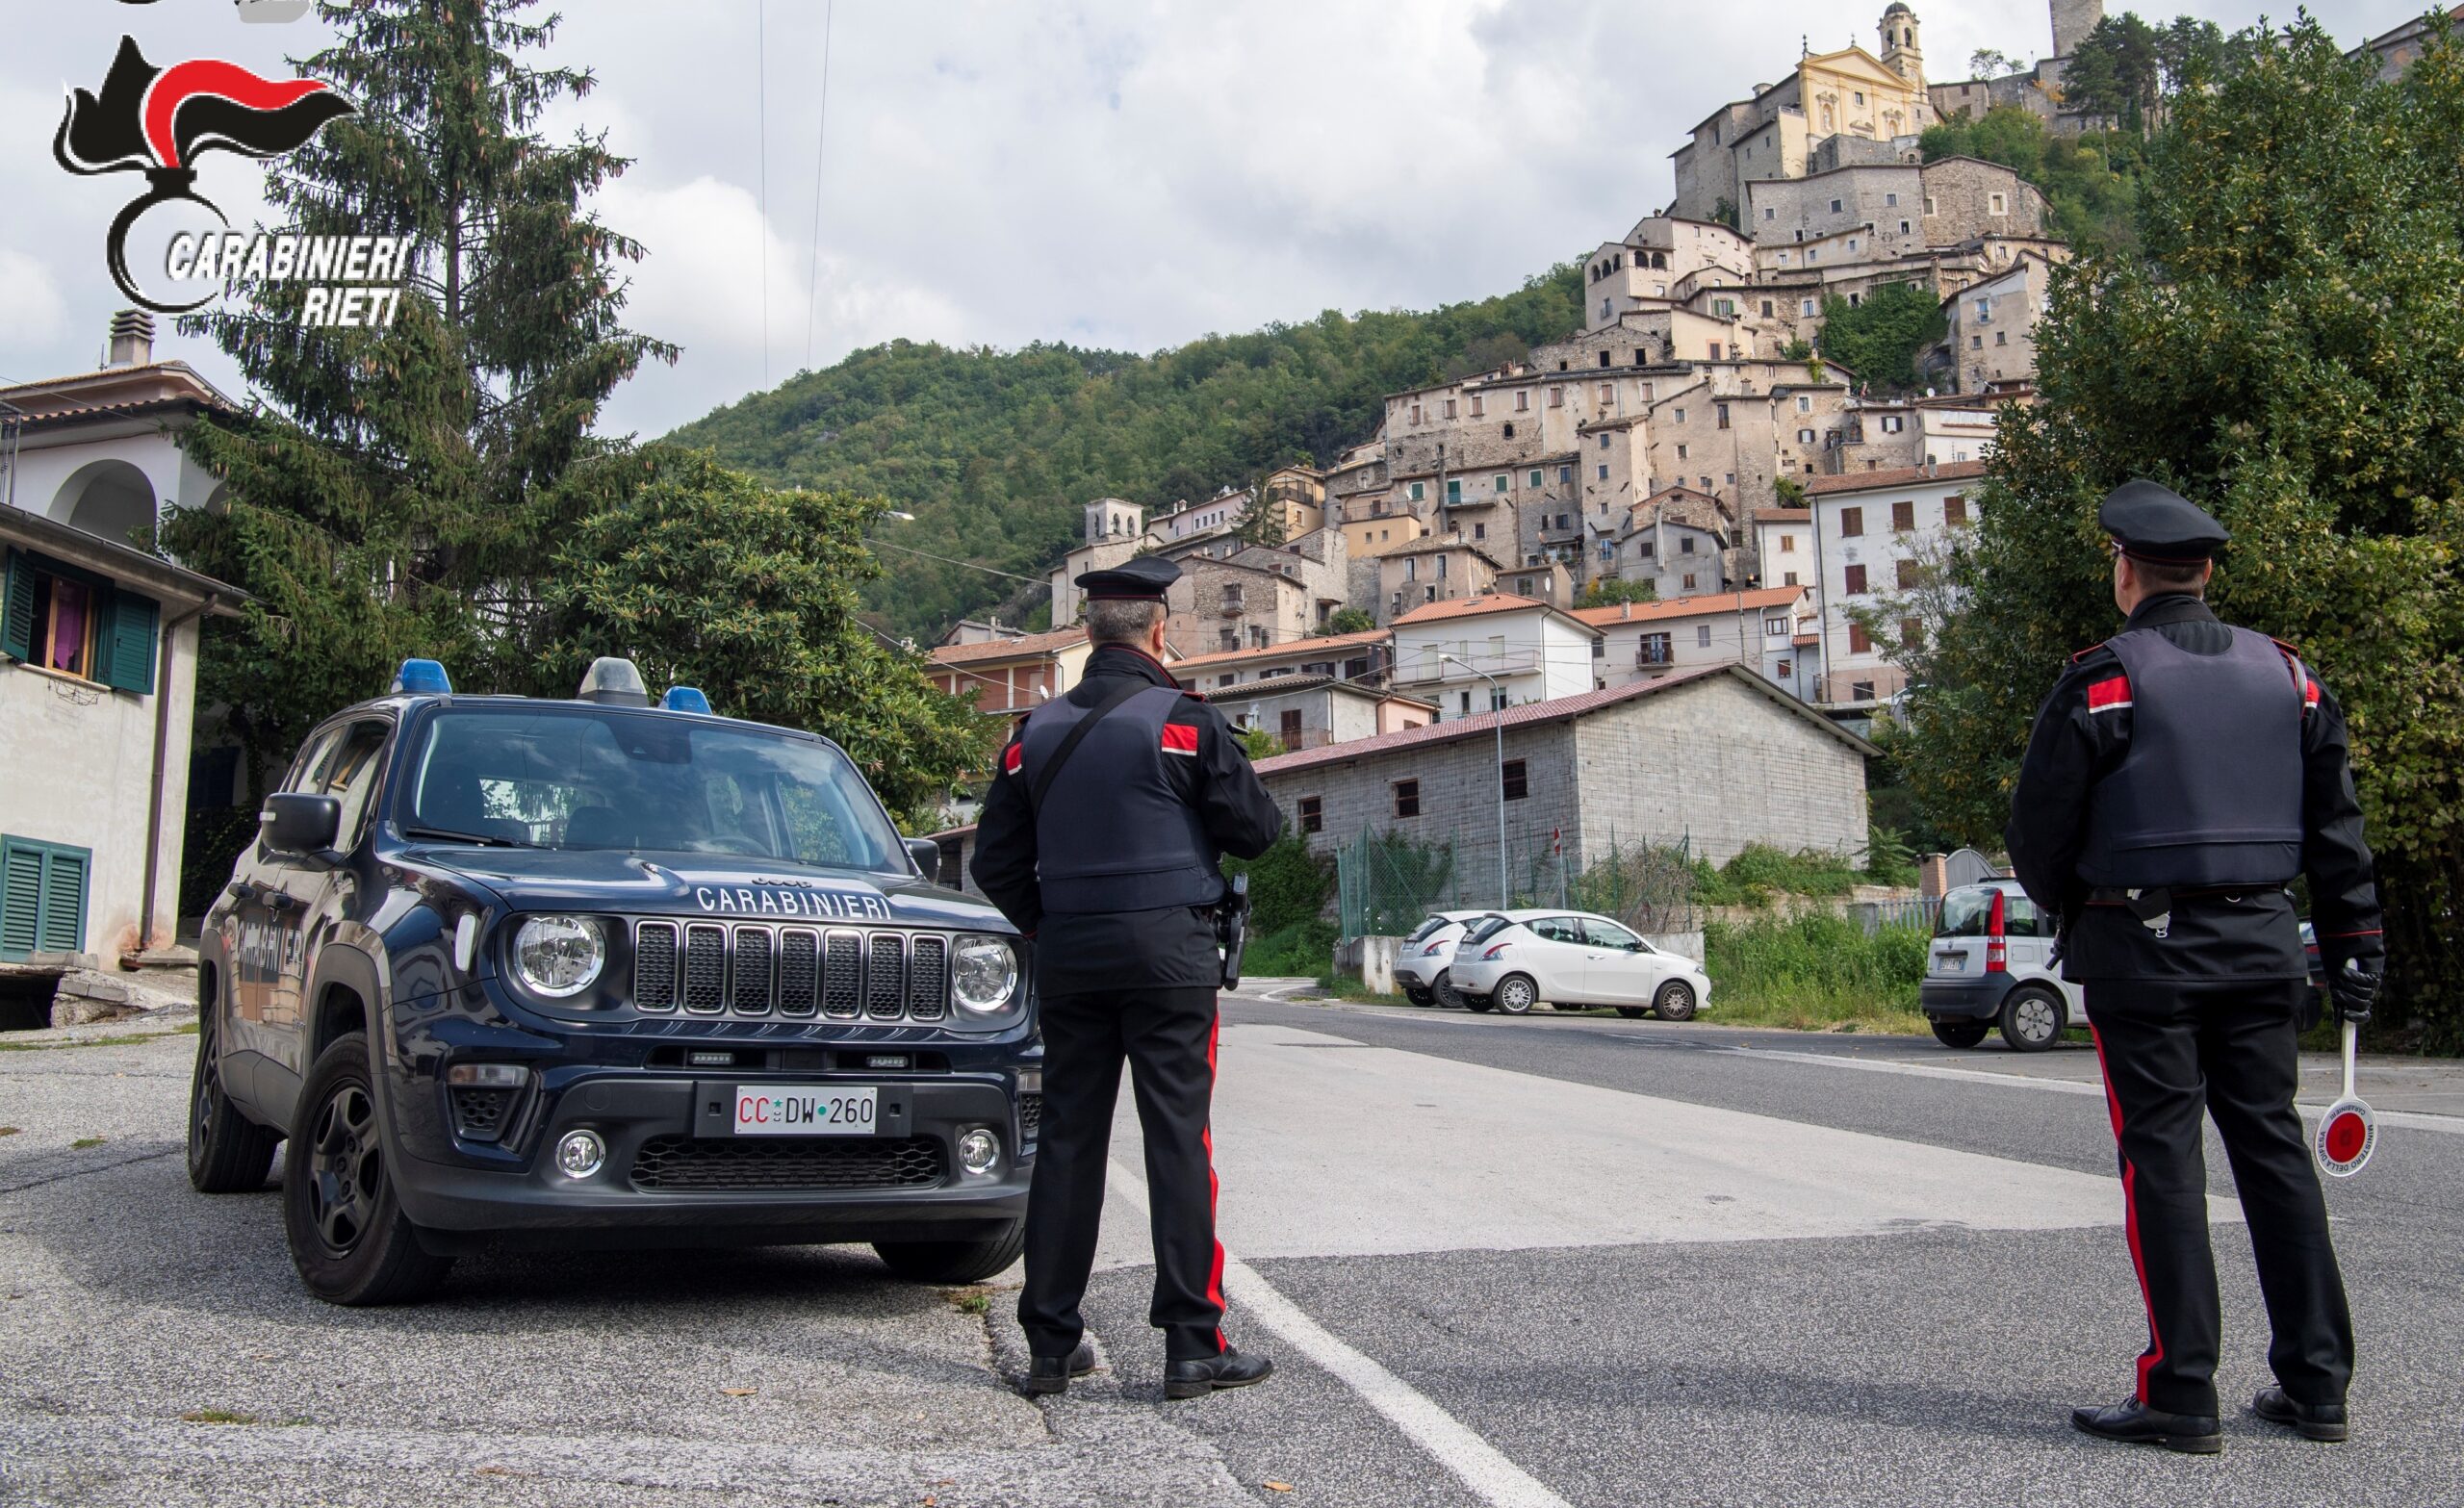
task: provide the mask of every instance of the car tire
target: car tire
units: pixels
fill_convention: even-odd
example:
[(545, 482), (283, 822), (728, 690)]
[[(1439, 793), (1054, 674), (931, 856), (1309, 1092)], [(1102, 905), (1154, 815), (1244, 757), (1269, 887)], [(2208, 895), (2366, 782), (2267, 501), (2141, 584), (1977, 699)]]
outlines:
[(254, 1191), (264, 1186), (280, 1139), (275, 1133), (245, 1118), (222, 1089), (218, 1058), (219, 1036), (211, 1001), (202, 1012), (188, 1127), (187, 1164), (190, 1180), (196, 1191), (212, 1194)]
[(1468, 1005), (1467, 999), (1453, 987), (1450, 978), (1450, 969), (1440, 973), (1432, 983), (1430, 993), (1436, 1005), (1446, 1009), (1466, 1009)]
[(1692, 986), (1681, 980), (1671, 980), (1660, 985), (1655, 993), (1652, 1009), (1664, 1021), (1681, 1022), (1692, 1019), (1698, 1010), (1696, 997)]
[(1458, 993), (1457, 996), (1466, 1010), (1475, 1013), (1485, 1013), (1491, 1010), (1494, 1005), (1493, 997), (1462, 995)]
[(286, 1231), (295, 1265), (308, 1291), (327, 1302), (353, 1307), (409, 1303), (424, 1297), (442, 1282), (453, 1260), (423, 1249), (415, 1227), (401, 1209), (383, 1147), (367, 1038), (354, 1034), (333, 1043), (316, 1060), (300, 1100), (298, 1131), (290, 1140), (284, 1173), (283, 1202)]
[(982, 1282), (1002, 1272), (1018, 1261), (1025, 1244), (1026, 1227), (1023, 1217), (1009, 1223), (993, 1236), (975, 1240), (911, 1241), (875, 1241), (872, 1248), (893, 1274), (905, 1280), (938, 1285), (959, 1285)]
[(1642, 1019), (1650, 1013), (1649, 1008), (1638, 1006), (1620, 1006), (1616, 1008), (1619, 1016), (1630, 1019)]
[(1963, 1049), (1974, 1048), (1981, 1043), (1991, 1028), (1990, 1023), (1979, 1020), (1948, 1020), (1937, 1019), (1931, 1022), (1933, 1033), (1940, 1043), (1946, 1046)]
[(1509, 974), (1500, 981), (1491, 998), (1497, 1009), (1507, 1015), (1526, 1015), (1540, 1002), (1536, 984), (1527, 975)]
[(2066, 1015), (2066, 1005), (2056, 993), (2030, 984), (2012, 990), (2005, 998), (1999, 1017), (1999, 1030), (2004, 1039), (2015, 1052), (2038, 1052), (2046, 1050), (2060, 1042)]
[(1408, 1002), (1417, 1007), (1429, 1007), (1433, 1004), (1434, 996), (1431, 990), (1416, 986), (1402, 986), (1401, 992)]

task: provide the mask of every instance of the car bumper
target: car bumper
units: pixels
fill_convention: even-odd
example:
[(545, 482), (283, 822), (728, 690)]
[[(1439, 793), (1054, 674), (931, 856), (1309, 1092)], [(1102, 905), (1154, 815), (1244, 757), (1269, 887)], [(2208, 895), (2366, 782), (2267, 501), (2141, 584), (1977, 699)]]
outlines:
[(1458, 994), (1483, 998), (1493, 992), (1497, 983), (1510, 967), (1502, 960), (1457, 959), (1451, 961), (1450, 969), (1450, 984)]
[(1435, 980), (1448, 969), (1448, 959), (1443, 956), (1433, 957), (1414, 957), (1399, 959), (1394, 966), (1394, 973), (1399, 984), (1424, 989), (1433, 987)]
[(1928, 976), (1919, 985), (1919, 1008), (1930, 1020), (1964, 1020), (1997, 1016), (2014, 983), (2014, 975), (1993, 973), (1971, 980), (1945, 980)]
[[(1006, 1081), (981, 1078), (844, 1077), (843, 1082), (879, 1087), (883, 1134), (863, 1137), (736, 1137), (729, 1119), (734, 1090), (763, 1078), (567, 1070), (532, 1088), (506, 1116), (508, 1145), (462, 1148), (495, 1166), (397, 1155), (394, 1179), (406, 1215), (434, 1233), (621, 1233), (695, 1244), (765, 1240), (846, 1240), (970, 1239), (1024, 1215), (1040, 1099), (1012, 1095)], [(589, 1178), (570, 1179), (556, 1167), (555, 1147), (567, 1135), (586, 1129), (605, 1142), (605, 1161)], [(978, 1126), (997, 1136), (1001, 1154), (988, 1173), (970, 1175), (960, 1166), (955, 1142)], [(776, 1078), (800, 1085), (842, 1082), (837, 1074)]]

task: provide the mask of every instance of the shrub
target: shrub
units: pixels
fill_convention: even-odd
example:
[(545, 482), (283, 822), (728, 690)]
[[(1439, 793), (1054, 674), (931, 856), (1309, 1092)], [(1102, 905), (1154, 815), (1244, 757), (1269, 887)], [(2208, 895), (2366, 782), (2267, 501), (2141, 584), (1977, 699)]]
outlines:
[[(1224, 875), (1249, 874), (1252, 938), (1259, 938), (1320, 918), (1334, 885), (1333, 865), (1312, 855), (1298, 832), (1289, 831), (1255, 860), (1223, 859)], [(1306, 973), (1318, 972), (1315, 965)]]

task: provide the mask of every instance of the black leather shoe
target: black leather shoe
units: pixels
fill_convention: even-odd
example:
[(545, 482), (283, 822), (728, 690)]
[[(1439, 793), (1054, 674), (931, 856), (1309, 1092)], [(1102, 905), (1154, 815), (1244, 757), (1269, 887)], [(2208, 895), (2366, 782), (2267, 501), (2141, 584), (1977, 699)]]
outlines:
[(1214, 1391), (1245, 1387), (1263, 1381), (1273, 1371), (1270, 1360), (1263, 1356), (1244, 1355), (1228, 1345), (1218, 1357), (1169, 1361), (1167, 1371), (1166, 1396), (1171, 1400), (1200, 1397)]
[(2183, 1415), (2151, 1409), (2134, 1399), (2104, 1408), (2075, 1408), (2071, 1416), (2074, 1426), (2085, 1433), (2126, 1443), (2159, 1444), (2180, 1453), (2218, 1454), (2224, 1446), (2218, 1418)]
[(2260, 1390), (2253, 1400), (2253, 1411), (2263, 1419), (2292, 1428), (2310, 1440), (2325, 1442), (2345, 1442), (2348, 1437), (2348, 1410), (2344, 1404), (2305, 1404), (2292, 1398), (2278, 1386)]
[(1091, 1342), (1082, 1341), (1066, 1357), (1032, 1356), (1029, 1372), (1022, 1390), (1029, 1394), (1058, 1394), (1065, 1392), (1071, 1379), (1087, 1375), (1092, 1371), (1096, 1364), (1094, 1351)]

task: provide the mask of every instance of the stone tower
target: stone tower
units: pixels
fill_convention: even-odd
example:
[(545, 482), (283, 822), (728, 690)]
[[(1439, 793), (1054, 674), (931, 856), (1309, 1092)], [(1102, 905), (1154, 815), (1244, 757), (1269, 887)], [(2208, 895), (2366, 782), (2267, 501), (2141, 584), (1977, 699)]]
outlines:
[(2052, 29), (2053, 56), (2066, 58), (2073, 55), (2077, 46), (2103, 18), (2102, 0), (2049, 0)]
[(1883, 14), (1879, 27), (1882, 44), (1881, 61), (1913, 85), (1922, 88), (1924, 81), (1922, 55), (1916, 15), (1903, 0), (1894, 0)]
[(1085, 506), (1085, 536), (1088, 544), (1136, 540), (1142, 533), (1142, 509), (1120, 498), (1103, 498)]

